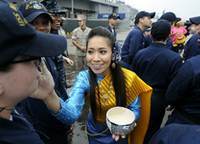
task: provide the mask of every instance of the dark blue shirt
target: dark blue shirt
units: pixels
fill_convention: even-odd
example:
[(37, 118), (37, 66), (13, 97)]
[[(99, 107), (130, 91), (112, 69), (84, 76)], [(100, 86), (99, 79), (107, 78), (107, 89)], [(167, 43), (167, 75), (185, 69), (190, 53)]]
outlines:
[(132, 64), (132, 70), (136, 72), (138, 76), (142, 78), (144, 81), (155, 89), (166, 90), (167, 87), (181, 65), (182, 64), (182, 60), (180, 56), (176, 53), (168, 49), (164, 44), (157, 43), (153, 43), (148, 47), (146, 48), (141, 50), (136, 54)]
[(175, 111), (176, 109), (178, 110), (185, 114), (189, 115), (191, 117), (200, 121), (200, 56), (196, 56), (186, 61), (185, 62), (179, 70), (177, 74), (173, 80), (170, 84), (166, 93), (165, 100), (166, 98), (167, 103), (175, 107)]
[(194, 34), (188, 41), (185, 47), (184, 56), (185, 59), (188, 59), (192, 57), (200, 54), (200, 35), (198, 34)]
[(41, 141), (39, 136), (35, 131), (30, 123), (24, 118), (22, 116), (15, 113), (12, 114), (13, 120), (11, 121), (6, 119), (0, 118), (0, 143), (3, 144), (43, 144), (43, 142)]
[(177, 124), (171, 124), (161, 129), (154, 135), (149, 143), (150, 144), (199, 144), (200, 142), (200, 127), (199, 125), (195, 125)]
[(127, 67), (130, 66), (135, 55), (140, 49), (144, 48), (145, 39), (142, 31), (138, 26), (135, 26), (132, 30), (128, 35), (123, 45), (121, 53), (121, 61), (126, 64), (125, 67), (127, 64)]
[(117, 33), (115, 27), (114, 27), (109, 26), (107, 27), (110, 32), (112, 33), (115, 38), (115, 41), (117, 37)]
[(144, 38), (144, 48), (145, 48), (149, 46), (150, 46), (151, 42), (152, 44), (152, 39), (150, 35), (146, 36), (144, 36), (145, 40)]
[(171, 38), (169, 37), (167, 40), (166, 45), (168, 49), (173, 50), (173, 46)]

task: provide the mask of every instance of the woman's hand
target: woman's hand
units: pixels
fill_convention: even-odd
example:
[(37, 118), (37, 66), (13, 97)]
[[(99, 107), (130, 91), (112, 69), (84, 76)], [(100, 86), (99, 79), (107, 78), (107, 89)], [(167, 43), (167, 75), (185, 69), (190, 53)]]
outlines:
[(31, 97), (39, 99), (43, 99), (42, 100), (47, 98), (48, 96), (52, 95), (53, 92), (54, 94), (54, 82), (52, 77), (50, 73), (47, 68), (45, 63), (43, 59), (40, 66), (40, 71), (39, 78), (38, 87), (31, 96)]
[(117, 141), (121, 138), (126, 138), (126, 136), (124, 135), (116, 134), (112, 134), (112, 138), (116, 141)]
[[(122, 139), (126, 138), (126, 135), (122, 133), (121, 134), (117, 133), (113, 133), (115, 134), (112, 134), (112, 138), (116, 141), (118, 141), (121, 137)], [(132, 127), (136, 127), (137, 124), (134, 122), (134, 126)]]

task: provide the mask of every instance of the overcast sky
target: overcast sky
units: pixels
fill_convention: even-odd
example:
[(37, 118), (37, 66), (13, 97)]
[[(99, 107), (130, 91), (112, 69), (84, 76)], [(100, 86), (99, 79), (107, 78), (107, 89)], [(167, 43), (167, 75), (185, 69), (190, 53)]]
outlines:
[(178, 17), (180, 17), (184, 19), (188, 19), (190, 17), (196, 16), (200, 16), (200, 0), (124, 0), (126, 4), (128, 4), (137, 9), (140, 11), (140, 10), (144, 10), (150, 12), (156, 11), (160, 15), (164, 10), (165, 12), (170, 11), (174, 12), (177, 16)]

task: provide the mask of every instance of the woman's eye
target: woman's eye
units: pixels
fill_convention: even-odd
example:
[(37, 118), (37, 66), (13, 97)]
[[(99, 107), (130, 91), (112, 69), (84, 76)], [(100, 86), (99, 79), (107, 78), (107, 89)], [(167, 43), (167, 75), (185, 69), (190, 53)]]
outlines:
[(92, 54), (94, 52), (90, 50), (87, 51), (88, 54)]
[(106, 54), (108, 52), (104, 50), (101, 50), (100, 53), (102, 54)]

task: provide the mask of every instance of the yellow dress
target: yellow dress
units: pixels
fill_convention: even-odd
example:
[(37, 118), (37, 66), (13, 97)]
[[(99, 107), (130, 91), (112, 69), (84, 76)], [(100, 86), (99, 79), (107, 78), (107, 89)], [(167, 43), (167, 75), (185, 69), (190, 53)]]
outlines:
[[(130, 133), (129, 138), (129, 144), (143, 144), (144, 137), (147, 130), (150, 116), (150, 102), (151, 98), (152, 88), (149, 86), (143, 81), (133, 72), (124, 68), (122, 68), (125, 78), (126, 93), (127, 101), (127, 106), (131, 104), (137, 96), (139, 96), (141, 101), (141, 112), (140, 117), (134, 130)], [(99, 83), (98, 82), (100, 99), (96, 99), (97, 107), (100, 107), (100, 102), (101, 104), (101, 109), (98, 109), (97, 114), (96, 120), (100, 122), (105, 122), (107, 110), (115, 106), (116, 106), (116, 102), (114, 89), (112, 85), (112, 79), (111, 74), (109, 74), (105, 76), (103, 80), (102, 79)], [(96, 92), (97, 94), (97, 90), (96, 88)]]

